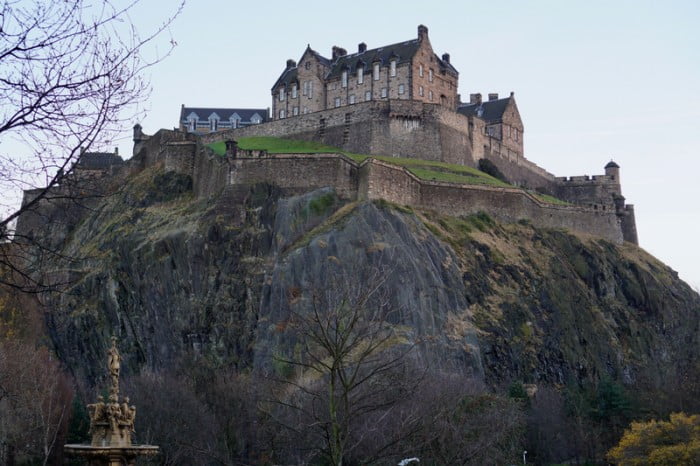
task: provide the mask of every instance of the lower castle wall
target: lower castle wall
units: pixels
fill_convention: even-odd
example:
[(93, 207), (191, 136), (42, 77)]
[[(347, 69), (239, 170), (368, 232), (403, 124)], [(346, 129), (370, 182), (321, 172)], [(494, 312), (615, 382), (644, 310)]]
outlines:
[[(542, 203), (529, 194), (518, 189), (471, 185), (464, 185), (420, 180), (403, 168), (372, 159), (359, 164), (346, 157), (335, 154), (281, 154), (266, 157), (229, 159), (213, 157), (195, 167), (201, 175), (224, 170), (229, 163), (225, 185), (241, 187), (263, 182), (278, 185), (286, 194), (297, 194), (328, 186), (334, 187), (340, 196), (347, 199), (383, 199), (394, 203), (435, 210), (444, 214), (457, 216), (485, 212), (500, 221), (508, 223), (526, 219), (536, 226), (551, 228), (564, 228), (605, 238), (616, 243), (624, 241), (620, 221), (614, 210), (596, 210), (583, 207), (561, 206)], [(198, 196), (213, 195), (214, 191), (223, 189), (221, 177), (207, 182), (206, 186), (217, 188), (203, 189), (202, 184), (195, 182), (195, 188)]]

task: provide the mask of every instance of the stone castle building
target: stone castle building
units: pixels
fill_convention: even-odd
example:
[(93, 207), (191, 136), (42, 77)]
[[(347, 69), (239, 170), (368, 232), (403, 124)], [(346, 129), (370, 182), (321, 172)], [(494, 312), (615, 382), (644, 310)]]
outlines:
[[(428, 29), (421, 25), (416, 39), (370, 50), (362, 42), (354, 55), (334, 46), (332, 58), (325, 58), (308, 47), (297, 64), (291, 60), (272, 88), (273, 103), (270, 119), (243, 125), (242, 112), (181, 107), (179, 131), (162, 130), (151, 136), (144, 134), (139, 124), (134, 127), (134, 156), (127, 169), (132, 171), (155, 165), (191, 176), (196, 197), (212, 198), (220, 194), (238, 199), (250, 185), (261, 182), (274, 184), (287, 194), (297, 194), (321, 187), (333, 187), (340, 196), (351, 200), (379, 199), (460, 216), (484, 212), (503, 222), (526, 220), (546, 228), (564, 228), (595, 235), (617, 242), (638, 243), (633, 205), (626, 204), (622, 191), (619, 166), (612, 161), (606, 165), (604, 175), (557, 177), (524, 157), (524, 127), (513, 93), (503, 99), (493, 92), (485, 99), (478, 93), (470, 94), (469, 102), (462, 102), (457, 92), (458, 75), (447, 54), (437, 57), (428, 38)], [(268, 136), (319, 142), (352, 153), (412, 158), (489, 169), (511, 184), (512, 188), (481, 186), (421, 179), (407, 169), (371, 158), (359, 163), (341, 154), (268, 154), (264, 151), (237, 150), (235, 139)], [(214, 156), (208, 144), (226, 141), (226, 157)], [(549, 194), (567, 203), (545, 201), (539, 194)], [(18, 230), (31, 231), (30, 222), (18, 222)]]
[(179, 121), (179, 129), (190, 133), (201, 134), (218, 131), (226, 129), (234, 129), (262, 123), (268, 121), (268, 109), (223, 108), (210, 108), (188, 107), (182, 104)]
[(446, 53), (439, 57), (434, 53), (428, 37), (428, 28), (420, 24), (416, 39), (368, 50), (366, 43), (359, 43), (356, 53), (349, 54), (341, 47), (333, 46), (331, 58), (326, 58), (307, 46), (298, 63), (289, 59), (285, 69), (272, 87), (272, 119), (282, 119), (328, 109), (350, 106), (363, 102), (387, 100), (408, 100), (439, 104), (456, 111), (458, 103), (458, 72), (450, 63), (450, 56)]

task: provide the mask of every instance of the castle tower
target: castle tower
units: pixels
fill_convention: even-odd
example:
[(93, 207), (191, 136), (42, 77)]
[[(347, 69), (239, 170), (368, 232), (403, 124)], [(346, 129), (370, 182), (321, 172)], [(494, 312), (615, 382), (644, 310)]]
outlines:
[(610, 177), (618, 183), (616, 184), (620, 184), (620, 166), (612, 160), (606, 164), (604, 168), (605, 168), (605, 175)]

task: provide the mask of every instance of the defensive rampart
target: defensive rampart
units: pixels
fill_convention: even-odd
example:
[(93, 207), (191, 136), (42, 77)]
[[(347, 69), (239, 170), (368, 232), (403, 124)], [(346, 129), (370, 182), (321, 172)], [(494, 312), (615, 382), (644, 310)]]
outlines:
[[(195, 179), (208, 178), (207, 182), (195, 181), (195, 188), (200, 196), (212, 196), (234, 186), (239, 192), (244, 187), (263, 182), (276, 185), (288, 194), (296, 194), (327, 186), (334, 187), (340, 196), (347, 199), (382, 199), (395, 203), (457, 216), (484, 212), (503, 222), (530, 221), (533, 225), (550, 228), (563, 228), (602, 237), (616, 243), (623, 242), (623, 233), (620, 219), (614, 209), (548, 204), (522, 189), (475, 185), (468, 185), (422, 180), (404, 168), (371, 158), (359, 163), (339, 154), (280, 154), (250, 157), (245, 151), (241, 151), (235, 159), (213, 155), (203, 156), (196, 166)], [(210, 178), (209, 173), (227, 171), (227, 177)]]

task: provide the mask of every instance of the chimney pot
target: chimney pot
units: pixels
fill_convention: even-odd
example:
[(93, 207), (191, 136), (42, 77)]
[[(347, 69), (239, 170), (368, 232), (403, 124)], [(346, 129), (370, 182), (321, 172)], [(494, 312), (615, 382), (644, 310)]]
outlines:
[(497, 93), (489, 93), (488, 96), (489, 101), (498, 100), (499, 96), (499, 94)]
[(362, 42), (358, 44), (358, 53), (363, 53), (367, 50), (367, 46), (366, 43)]
[(337, 46), (333, 46), (332, 49), (332, 56), (333, 60), (346, 55), (347, 51), (346, 50), (342, 48)]
[(450, 57), (449, 53), (444, 53), (442, 56), (442, 60), (447, 63), (449, 64), (450, 62)]
[(474, 93), (470, 94), (470, 104), (476, 104), (478, 105), (482, 103), (482, 95), (479, 93)]
[(418, 40), (427, 39), (428, 35), (428, 29), (427, 27), (423, 25), (419, 25), (417, 29), (418, 33)]

